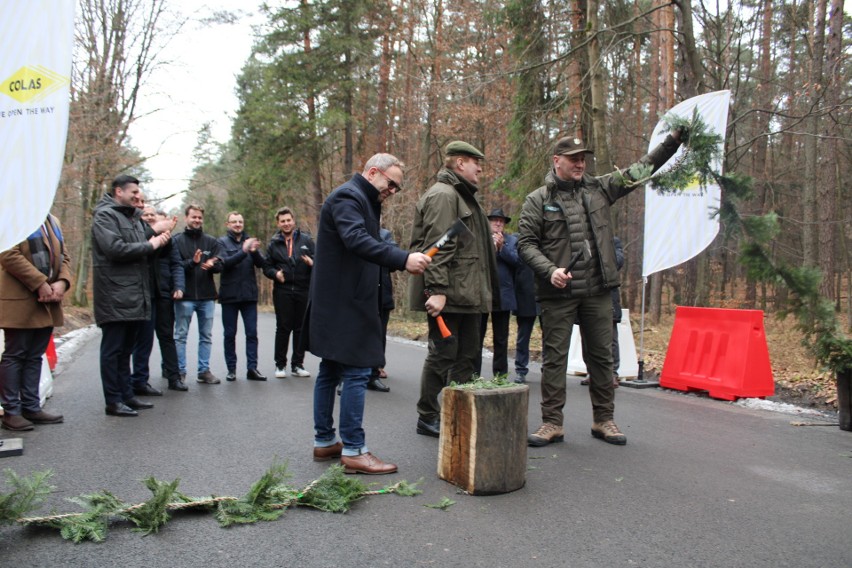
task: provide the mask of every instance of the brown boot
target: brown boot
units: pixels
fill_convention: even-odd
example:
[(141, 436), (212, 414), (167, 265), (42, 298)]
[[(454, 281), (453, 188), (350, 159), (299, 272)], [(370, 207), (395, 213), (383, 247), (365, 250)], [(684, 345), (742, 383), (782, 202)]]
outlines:
[(13, 431), (29, 431), (34, 429), (33, 423), (19, 415), (5, 414), (0, 422), (5, 429)]
[(55, 415), (48, 413), (43, 410), (38, 411), (40, 412), (32, 413), (23, 412), (22, 414), (24, 418), (35, 424), (56, 424), (61, 423), (65, 420), (62, 415)]

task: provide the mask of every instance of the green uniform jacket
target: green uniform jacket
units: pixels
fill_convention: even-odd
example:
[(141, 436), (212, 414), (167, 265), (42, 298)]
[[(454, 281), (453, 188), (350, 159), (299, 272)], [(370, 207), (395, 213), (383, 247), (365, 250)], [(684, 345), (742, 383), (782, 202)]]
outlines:
[(491, 236), (490, 225), (485, 212), (475, 198), (475, 187), (463, 181), (452, 171), (443, 168), (438, 174), (437, 183), (424, 193), (417, 204), (410, 248), (415, 251), (424, 252), (442, 236), (457, 219), (461, 219), (474, 236), (473, 240), (461, 247), (457, 246), (457, 239), (453, 239), (437, 253), (423, 275), (412, 275), (409, 281), (409, 293), (410, 309), (417, 311), (425, 311), (425, 301), (424, 288), (428, 288), (433, 294), (446, 296), (445, 313), (487, 313), (500, 308), (499, 289), (495, 248)]
[[(594, 294), (619, 285), (610, 214), (610, 205), (636, 188), (627, 186), (611, 174), (597, 178), (587, 174), (568, 191), (558, 191), (555, 175), (552, 169), (545, 178), (545, 185), (531, 192), (525, 200), (519, 220), (519, 255), (535, 272), (537, 298), (555, 298)], [(593, 241), (590, 245), (595, 258), (587, 263), (580, 262), (572, 272), (572, 284), (564, 289), (556, 289), (550, 281), (553, 272), (568, 265), (573, 254), (581, 250), (584, 234), (582, 223), (576, 222), (576, 213), (570, 205), (569, 200), (580, 204), (588, 215)], [(680, 144), (669, 136), (639, 163), (652, 165), (654, 172), (663, 165), (677, 150)]]

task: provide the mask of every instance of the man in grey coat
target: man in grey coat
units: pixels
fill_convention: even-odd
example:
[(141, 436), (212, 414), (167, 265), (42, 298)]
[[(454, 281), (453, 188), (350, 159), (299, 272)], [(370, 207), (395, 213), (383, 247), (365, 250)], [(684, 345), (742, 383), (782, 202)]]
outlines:
[(95, 321), (102, 331), (100, 350), (100, 372), (106, 405), (105, 414), (124, 417), (137, 416), (137, 409), (153, 408), (153, 404), (137, 400), (132, 389), (130, 358), (138, 331), (151, 316), (152, 311), (148, 261), (154, 251), (166, 244), (170, 238), (170, 232), (166, 231), (146, 239), (140, 219), (141, 213), (133, 204), (140, 191), (138, 178), (121, 174), (112, 183), (111, 192), (104, 195), (95, 208), (92, 229), (94, 307)]

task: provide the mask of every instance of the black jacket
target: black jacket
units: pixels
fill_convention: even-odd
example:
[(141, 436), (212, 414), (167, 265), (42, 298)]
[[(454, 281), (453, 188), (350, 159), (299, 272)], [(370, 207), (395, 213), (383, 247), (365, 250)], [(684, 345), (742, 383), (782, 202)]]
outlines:
[(119, 205), (110, 194), (105, 194), (96, 206), (94, 213), (92, 227), (93, 288), (95, 321), (99, 324), (126, 321), (142, 321), (151, 319), (151, 280), (148, 264), (148, 260), (155, 250), (147, 241), (140, 219), (140, 213), (135, 207)]
[[(183, 300), (215, 300), (217, 296), (216, 286), (212, 275), (222, 271), (220, 244), (216, 238), (206, 234), (201, 230), (186, 229), (173, 237), (172, 259), (183, 268), (172, 274), (174, 289), (183, 292)], [(202, 270), (201, 265), (213, 256), (218, 258), (211, 270)], [(201, 260), (197, 265), (193, 260), (194, 253), (198, 249), (202, 250)]]
[(226, 235), (219, 238), (223, 268), (220, 280), (219, 299), (220, 304), (258, 301), (258, 289), (255, 271), (255, 267), (263, 268), (265, 259), (259, 250), (249, 253), (243, 251), (242, 244), (249, 237), (243, 232), (238, 240), (233, 232), (229, 231)]
[[(293, 240), (292, 255), (289, 254), (284, 236), (280, 231), (273, 236), (267, 247), (267, 255), (263, 269), (264, 275), (273, 281), (275, 289), (307, 294), (310, 286), (312, 271), (312, 267), (307, 265), (301, 258), (307, 252), (307, 256), (313, 257), (315, 253), (315, 245), (310, 235), (298, 229), (293, 232)], [(285, 282), (281, 283), (274, 277), (280, 269), (284, 272)]]

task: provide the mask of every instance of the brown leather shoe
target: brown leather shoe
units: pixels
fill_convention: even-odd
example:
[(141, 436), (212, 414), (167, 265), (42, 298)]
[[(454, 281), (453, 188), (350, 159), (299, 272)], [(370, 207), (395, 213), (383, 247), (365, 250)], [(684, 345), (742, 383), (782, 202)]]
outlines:
[(34, 429), (33, 423), (19, 415), (6, 414), (2, 418), (2, 427), (8, 430), (15, 431), (29, 431)]
[(341, 456), (341, 463), (344, 467), (344, 473), (349, 474), (354, 474), (359, 473), (364, 474), (375, 475), (388, 474), (397, 472), (397, 465), (385, 462), (368, 452), (355, 456)]
[(313, 452), (313, 461), (320, 462), (328, 461), (332, 459), (340, 457), (343, 447), (342, 443), (339, 441), (332, 445), (327, 447), (314, 447)]
[(65, 418), (61, 415), (55, 415), (48, 413), (41, 409), (39, 412), (34, 413), (22, 412), (22, 416), (34, 424), (55, 424), (62, 423)]

